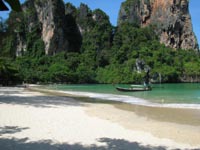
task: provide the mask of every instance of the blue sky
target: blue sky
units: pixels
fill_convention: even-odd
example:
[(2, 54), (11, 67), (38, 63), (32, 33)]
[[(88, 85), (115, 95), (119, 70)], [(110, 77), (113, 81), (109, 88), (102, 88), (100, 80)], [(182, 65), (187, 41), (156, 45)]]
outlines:
[[(109, 15), (111, 23), (116, 26), (118, 14), (120, 6), (120, 5), (124, 0), (64, 0), (65, 2), (69, 2), (78, 7), (80, 6), (80, 3), (84, 3), (86, 4), (93, 10), (97, 8), (99, 8), (101, 9)], [(191, 15), (193, 27), (193, 29), (197, 37), (199, 45), (200, 43), (200, 0), (190, 0), (190, 6), (189, 8)], [(7, 15), (8, 17), (8, 12), (0, 12), (0, 16), (4, 18), (6, 18)], [(25, 0), (20, 0), (22, 4)]]
[(189, 8), (192, 20), (193, 28), (194, 31), (197, 37), (199, 45), (200, 43), (200, 0), (190, 0), (190, 6)]

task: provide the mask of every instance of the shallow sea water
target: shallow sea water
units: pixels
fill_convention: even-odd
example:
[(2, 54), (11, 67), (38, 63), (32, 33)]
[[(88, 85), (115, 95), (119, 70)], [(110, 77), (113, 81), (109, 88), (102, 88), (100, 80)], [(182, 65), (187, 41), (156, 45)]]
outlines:
[[(152, 91), (136, 92), (123, 92), (117, 91), (113, 85), (109, 84), (83, 84), (61, 85), (57, 85), (57, 84), (45, 86), (44, 88), (56, 90), (61, 91), (65, 93), (70, 94), (81, 96), (106, 100), (111, 100), (118, 101), (135, 104), (158, 106), (175, 107), (180, 107), (199, 108), (200, 110), (200, 84), (198, 83), (182, 83), (180, 84), (158, 84), (152, 85)], [(127, 87), (131, 85), (117, 85), (120, 86)]]

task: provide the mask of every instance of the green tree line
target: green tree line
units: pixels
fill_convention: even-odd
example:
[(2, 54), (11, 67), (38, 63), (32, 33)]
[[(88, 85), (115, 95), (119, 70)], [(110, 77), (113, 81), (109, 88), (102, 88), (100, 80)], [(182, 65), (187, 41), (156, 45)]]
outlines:
[[(158, 75), (159, 73), (162, 78), (162, 82), (174, 82), (191, 81), (188, 79), (200, 79), (200, 65), (199, 52), (192, 50), (183, 50), (179, 49), (175, 50), (167, 47), (159, 43), (158, 38), (154, 32), (153, 26), (142, 28), (129, 23), (124, 23), (117, 27), (112, 26), (107, 15), (99, 9), (92, 11), (90, 9), (91, 16), (84, 19), (78, 17), (79, 13), (78, 9), (74, 15), (75, 19), (83, 28), (88, 28), (87, 32), (82, 33), (82, 43), (80, 51), (65, 51), (49, 56), (45, 55), (44, 44), (41, 38), (41, 30), (39, 22), (34, 25), (32, 30), (28, 31), (26, 27), (27, 23), (24, 18), (14, 12), (11, 13), (10, 18), (6, 21), (0, 20), (0, 84), (7, 85), (25, 82), (30, 83), (91, 83), (139, 83), (143, 82), (145, 73), (145, 68), (138, 69), (136, 64), (137, 60), (141, 60), (144, 66), (148, 66), (151, 69), (150, 74), (153, 81), (157, 81)], [(14, 46), (16, 43), (17, 36), (14, 31), (22, 34), (26, 42), (27, 47), (21, 56), (16, 57), (16, 50)], [(95, 14), (100, 20), (95, 20), (91, 17)], [(19, 18), (20, 21), (12, 22), (12, 18)], [(30, 9), (28, 13), (32, 13)]]

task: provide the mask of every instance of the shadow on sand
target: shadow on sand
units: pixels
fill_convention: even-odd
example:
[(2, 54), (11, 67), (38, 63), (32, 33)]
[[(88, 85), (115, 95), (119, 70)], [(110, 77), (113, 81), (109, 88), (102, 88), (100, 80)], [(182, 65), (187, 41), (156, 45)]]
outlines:
[[(28, 137), (19, 139), (17, 138), (3, 138), (2, 136), (5, 134), (10, 135), (15, 133), (22, 132), (25, 130), (30, 129), (27, 127), (10, 126), (6, 126), (4, 127), (0, 127), (0, 150), (167, 150), (167, 148), (163, 146), (159, 146), (143, 145), (137, 142), (132, 142), (125, 140), (121, 139), (101, 138), (96, 140), (103, 146), (99, 146), (94, 144), (90, 145), (84, 145), (80, 143), (71, 144), (67, 143), (55, 143), (54, 141), (50, 140), (48, 140), (30, 141)], [(172, 149), (175, 150), (181, 150), (179, 149)], [(191, 149), (194, 150), (200, 150), (198, 149)]]
[(20, 132), (24, 131), (22, 130), (30, 129), (28, 127), (24, 127), (12, 126), (6, 126), (4, 127), (0, 127), (0, 136), (4, 135), (5, 134), (14, 134)]
[(46, 95), (42, 96), (24, 96), (26, 95), (21, 96), (21, 91), (17, 90), (13, 90), (9, 91), (0, 91), (0, 104), (3, 104), (24, 105), (38, 107), (44, 107), (69, 106), (83, 106), (84, 104), (79, 101), (74, 100), (73, 98), (61, 96), (55, 96), (51, 95), (51, 96)]
[(147, 146), (140, 145), (139, 143), (135, 142), (130, 142), (125, 140), (119, 139), (102, 138), (97, 140), (101, 143), (104, 144), (105, 144), (105, 146), (101, 146), (93, 145), (85, 146), (80, 143), (72, 144), (65, 143), (61, 144), (56, 144), (52, 142), (54, 141), (48, 140), (38, 141), (32, 142), (28, 142), (28, 138), (18, 139), (7, 139), (3, 138), (5, 139), (0, 139), (0, 150), (166, 150), (166, 148), (164, 147), (155, 147), (147, 145)]

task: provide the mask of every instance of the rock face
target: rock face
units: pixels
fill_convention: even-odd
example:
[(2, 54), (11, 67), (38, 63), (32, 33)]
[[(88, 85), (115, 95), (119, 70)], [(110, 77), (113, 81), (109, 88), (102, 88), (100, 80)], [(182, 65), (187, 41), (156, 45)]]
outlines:
[[(69, 43), (65, 38), (64, 33), (64, 24), (62, 21), (65, 16), (65, 11), (64, 4), (59, 0), (50, 0), (45, 2), (43, 1), (38, 1), (34, 3), (39, 21), (42, 25), (42, 38), (44, 42), (45, 46), (45, 53), (48, 54), (53, 54), (57, 52), (57, 51), (61, 51), (69, 47)], [(55, 7), (58, 6), (59, 8)]]
[[(78, 25), (80, 31), (83, 38), (83, 44), (81, 48), (81, 51), (86, 51), (91, 50), (98, 53), (98, 55), (104, 55), (102, 51), (107, 50), (111, 48), (112, 28), (108, 15), (100, 9), (91, 10), (86, 4), (81, 3), (79, 9), (78, 7), (75, 14), (74, 7), (67, 4), (70, 9), (69, 9), (72, 13), (73, 17), (74, 15), (76, 19), (76, 22)], [(104, 56), (99, 56), (102, 57)]]
[(191, 19), (188, 8), (189, 2), (188, 0), (127, 0), (126, 2), (122, 3), (119, 14), (118, 19), (118, 25), (119, 25), (125, 22), (128, 22), (138, 26), (144, 27), (150, 25), (151, 25), (155, 28), (155, 32), (156, 32), (160, 39), (160, 42), (165, 44), (167, 46), (177, 49), (181, 48), (182, 49), (192, 49), (199, 50), (198, 45), (196, 37), (194, 34), (192, 27)]
[[(66, 51), (79, 51), (80, 49), (82, 39), (81, 36), (80, 32), (77, 25), (75, 21), (69, 12), (71, 10), (65, 10), (69, 8), (67, 8), (62, 0), (30, 0), (26, 1), (22, 8), (25, 15), (25, 20), (27, 20), (26, 25), (26, 29), (28, 26), (27, 32), (30, 33), (34, 30), (35, 26), (38, 26), (39, 31), (37, 31), (37, 35), (40, 35), (40, 37), (44, 43), (45, 54), (50, 55), (56, 54), (57, 52)], [(28, 42), (27, 41), (23, 41), (27, 39), (21, 40), (23, 36), (18, 36), (17, 55), (20, 55), (22, 50), (23, 52), (26, 47), (27, 47), (24, 43)]]
[[(18, 32), (14, 32), (16, 33), (16, 56), (22, 56), (27, 50), (27, 44), (26, 31), (29, 32), (31, 32), (35, 26), (36, 25), (38, 24), (38, 20), (37, 15), (36, 13), (30, 13), (31, 17), (30, 18), (28, 13), (24, 15), (24, 18), (22, 17), (23, 15), (16, 20), (16, 22), (18, 22), (25, 25), (20, 28), (24, 28)], [(27, 12), (28, 10), (29, 12), (29, 8), (31, 8), (35, 11), (34, 5), (34, 1), (27, 1), (25, 5), (23, 5), (23, 11)], [(11, 17), (9, 18), (13, 20), (13, 18)], [(23, 22), (23, 20), (26, 20), (26, 22)]]
[(78, 22), (79, 29), (82, 35), (87, 32), (90, 32), (90, 24), (87, 22), (92, 22), (93, 18), (92, 20), (92, 12), (89, 7), (85, 4), (81, 4), (79, 8), (78, 7), (78, 12), (76, 18), (77, 24)]

